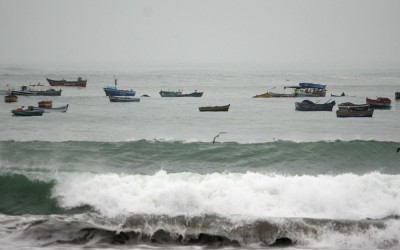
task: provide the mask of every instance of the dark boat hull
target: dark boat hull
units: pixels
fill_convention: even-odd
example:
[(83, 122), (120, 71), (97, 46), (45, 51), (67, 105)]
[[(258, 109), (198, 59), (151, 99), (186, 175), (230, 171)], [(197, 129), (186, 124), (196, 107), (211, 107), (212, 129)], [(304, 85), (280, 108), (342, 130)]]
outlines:
[(307, 100), (306, 100), (302, 102), (296, 102), (295, 105), (296, 110), (301, 111), (332, 111), (334, 104), (335, 106), (335, 101), (329, 102), (331, 103), (317, 104)]
[(378, 109), (390, 109), (391, 107), (391, 100), (388, 98), (384, 98), (380, 97), (376, 99), (372, 99), (368, 98), (366, 99), (366, 103), (370, 105), (371, 108)]
[(162, 89), (159, 93), (161, 97), (202, 97), (203, 93), (204, 92), (198, 92), (196, 91), (188, 94), (184, 94), (178, 91), (177, 92), (173, 91), (162, 91)]
[(113, 87), (107, 87), (103, 88), (104, 92), (105, 92), (106, 96), (135, 96), (136, 92), (132, 90), (120, 90)]
[(77, 87), (86, 87), (87, 81), (87, 80), (70, 81), (62, 80), (53, 80), (46, 78), (48, 82), (51, 86), (60, 86)]
[(140, 102), (140, 98), (136, 97), (128, 96), (109, 96), (110, 103), (111, 102)]
[(400, 100), (400, 92), (396, 92), (395, 94), (395, 98), (396, 100)]
[(336, 113), (337, 117), (341, 118), (352, 117), (372, 117), (373, 115), (374, 109), (362, 110), (356, 110), (344, 109), (340, 109), (336, 111)]
[(44, 112), (43, 110), (12, 110), (13, 115), (16, 116), (42, 116)]
[(224, 112), (225, 110), (225, 112), (229, 110), (230, 104), (229, 105), (221, 106), (211, 106), (203, 107), (199, 107), (199, 111), (202, 112), (222, 112), (220, 111)]

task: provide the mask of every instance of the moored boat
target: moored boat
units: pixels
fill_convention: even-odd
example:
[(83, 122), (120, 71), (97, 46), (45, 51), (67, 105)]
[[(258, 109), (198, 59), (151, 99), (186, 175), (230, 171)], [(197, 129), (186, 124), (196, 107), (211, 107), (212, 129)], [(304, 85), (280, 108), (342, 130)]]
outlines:
[(309, 100), (304, 100), (301, 102), (296, 102), (295, 105), (296, 110), (301, 111), (332, 111), (334, 105), (336, 104), (335, 101), (329, 102), (328, 102), (321, 104), (315, 103)]
[(31, 106), (27, 108), (29, 109), (24, 109), (20, 108), (18, 109), (12, 110), (12, 114), (15, 116), (42, 116), (44, 112), (43, 110), (33, 110), (33, 106), (32, 108)]
[(18, 96), (14, 95), (7, 95), (5, 96), (4, 97), (4, 101), (8, 103), (15, 102), (17, 102), (18, 98)]
[(135, 96), (136, 92), (133, 90), (132, 89), (128, 90), (118, 89), (117, 86), (117, 79), (114, 79), (115, 86), (108, 86), (103, 88), (104, 92), (105, 92), (106, 96)]
[(400, 92), (396, 92), (395, 94), (395, 98), (396, 100), (400, 100)]
[(67, 81), (63, 79), (61, 80), (51, 80), (53, 79), (46, 78), (48, 82), (51, 86), (60, 86), (77, 87), (86, 87), (87, 81), (88, 80), (84, 80), (80, 77), (78, 77), (77, 81)]
[(370, 108), (369, 104), (354, 104), (350, 102), (344, 102), (346, 103), (342, 103), (338, 104), (338, 108), (341, 109), (345, 109), (345, 110), (349, 109), (355, 111), (364, 111), (370, 109)]
[(383, 97), (379, 97), (376, 99), (372, 99), (367, 97), (366, 99), (366, 103), (370, 105), (370, 107), (374, 108), (375, 109), (390, 109), (391, 107), (391, 100), (389, 98)]
[(326, 95), (326, 85), (322, 84), (308, 83), (299, 83), (299, 85), (297, 86), (286, 86), (285, 89), (288, 88), (292, 88), (294, 89), (294, 93), (296, 97), (325, 97)]
[(52, 108), (44, 107), (33, 107), (33, 110), (42, 110), (46, 113), (55, 112), (65, 112), (63, 113), (67, 112), (69, 105), (68, 103), (67, 105), (54, 108), (50, 107)]
[[(15, 90), (11, 91), (11, 94), (14, 95), (35, 96), (61, 96), (62, 90), (48, 89), (37, 89), (26, 86), (21, 86), (19, 90)], [(43, 85), (29, 85), (32, 86), (42, 86), (43, 88)]]
[(131, 96), (109, 96), (110, 103), (111, 102), (140, 102), (140, 98)]
[(341, 108), (336, 111), (337, 118), (338, 117), (344, 118), (349, 117), (372, 117), (373, 115), (374, 109), (368, 108), (370, 109), (364, 110), (358, 110), (350, 107), (348, 108)]
[(230, 104), (222, 106), (211, 106), (199, 107), (199, 111), (202, 112), (210, 111), (213, 112), (224, 111), (228, 111), (230, 106)]
[(266, 92), (266, 93), (254, 96), (253, 98), (275, 98), (292, 97), (296, 97), (295, 94), (295, 93), (288, 94), (286, 93), (278, 93), (270, 92)]
[(186, 94), (182, 93), (183, 92), (179, 90), (177, 91), (165, 91), (161, 90), (159, 93), (161, 97), (201, 97), (203, 94), (203, 92), (197, 92), (197, 90), (194, 91), (194, 92)]

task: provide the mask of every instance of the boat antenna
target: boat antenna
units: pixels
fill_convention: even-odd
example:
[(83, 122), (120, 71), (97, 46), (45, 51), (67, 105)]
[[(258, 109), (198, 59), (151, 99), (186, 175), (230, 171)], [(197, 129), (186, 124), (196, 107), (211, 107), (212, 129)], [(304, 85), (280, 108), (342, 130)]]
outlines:
[(116, 89), (117, 83), (117, 79), (116, 79), (114, 74), (114, 79), (115, 87)]
[(222, 134), (226, 134), (226, 132), (222, 132), (218, 133), (213, 139), (213, 142), (211, 143), (215, 144), (216, 140), (216, 138), (217, 138)]

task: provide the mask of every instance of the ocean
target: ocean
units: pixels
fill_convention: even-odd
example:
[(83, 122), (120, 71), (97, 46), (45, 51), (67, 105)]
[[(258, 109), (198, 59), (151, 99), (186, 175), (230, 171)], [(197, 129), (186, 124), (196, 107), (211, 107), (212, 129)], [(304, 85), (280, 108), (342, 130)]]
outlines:
[[(86, 88), (61, 87), (61, 97), (20, 96), (17, 103), (0, 103), (0, 249), (278, 249), (400, 249), (400, 151), (400, 102), (394, 100), (394, 93), (400, 90), (400, 70), (351, 70), (341, 71), (269, 70), (265, 68), (162, 66), (146, 67), (30, 67), (0, 65), (0, 89), (40, 83), (48, 86), (45, 78), (75, 80), (80, 76), (89, 81)], [(301, 81), (327, 84), (327, 97), (310, 99), (322, 103), (327, 101), (365, 103), (365, 98), (381, 96), (392, 98), (392, 109), (375, 111), (372, 118), (337, 118), (335, 111), (305, 112), (295, 111), (295, 102), (308, 98), (251, 98), (267, 91), (291, 93), (283, 87), (296, 85)], [(41, 100), (53, 100), (53, 108), (69, 104), (67, 113), (46, 113), (41, 117), (14, 117), (10, 111), (19, 106), (35, 106)], [(110, 103), (102, 88), (114, 84), (114, 75), (118, 80), (118, 88), (135, 90), (138, 96), (146, 94), (138, 103)], [(179, 90), (184, 92), (205, 91), (202, 98), (160, 98), (159, 90)], [(231, 105), (229, 112), (199, 112), (199, 106)], [(347, 93), (345, 97), (330, 97), (343, 92)]]

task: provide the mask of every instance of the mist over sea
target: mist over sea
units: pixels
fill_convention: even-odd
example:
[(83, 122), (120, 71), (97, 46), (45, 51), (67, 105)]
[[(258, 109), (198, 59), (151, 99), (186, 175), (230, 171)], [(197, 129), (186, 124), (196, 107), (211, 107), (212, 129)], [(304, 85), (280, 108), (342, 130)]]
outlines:
[[(88, 80), (86, 88), (62, 87), (61, 97), (19, 96), (17, 104), (0, 102), (0, 249), (204, 249), (209, 248), (234, 249), (284, 248), (295, 249), (400, 249), (400, 153), (395, 152), (400, 146), (400, 102), (394, 100), (394, 93), (400, 90), (400, 70), (352, 70), (340, 71), (272, 70), (264, 68), (216, 67), (48, 67), (25, 67), (0, 65), (0, 89), (40, 83), (48, 86), (46, 78), (76, 80), (79, 76)], [(392, 98), (392, 109), (375, 111), (372, 118), (336, 118), (336, 105), (332, 112), (295, 112), (295, 102), (307, 99), (321, 103), (329, 101), (365, 103), (365, 98), (379, 96)], [(291, 93), (285, 86), (293, 86), (300, 82), (322, 83), (327, 85), (327, 96), (323, 98), (251, 98), (267, 91)], [(10, 111), (19, 106), (37, 106), (38, 101), (51, 99), (54, 107), (70, 104), (67, 113), (46, 113), (41, 117), (13, 117)], [(113, 85), (115, 76), (118, 80), (118, 88), (135, 90), (138, 97), (147, 94), (137, 103), (110, 103), (102, 88)], [(159, 90), (205, 91), (202, 98), (160, 98)], [(229, 112), (199, 112), (199, 106), (231, 105)], [(330, 97), (344, 92), (346, 97)], [(212, 144), (213, 138), (224, 131)]]

